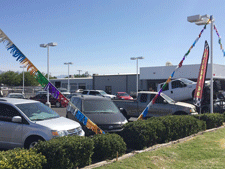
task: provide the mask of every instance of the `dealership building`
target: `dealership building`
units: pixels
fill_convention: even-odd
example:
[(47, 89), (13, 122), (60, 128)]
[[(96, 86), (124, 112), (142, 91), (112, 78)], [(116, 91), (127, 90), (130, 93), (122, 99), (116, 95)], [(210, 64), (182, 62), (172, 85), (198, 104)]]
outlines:
[[(136, 83), (137, 74), (125, 74), (103, 75), (93, 74), (93, 77), (83, 78), (69, 78), (70, 86), (70, 91), (74, 91), (77, 89), (88, 89), (103, 90), (110, 94), (114, 94), (117, 92), (126, 92), (130, 94), (134, 93), (136, 90)], [(144, 67), (140, 67), (140, 74), (137, 75), (139, 80), (138, 85), (138, 89), (146, 91), (151, 90), (157, 90), (157, 85), (160, 83), (165, 82), (174, 71), (177, 66), (169, 66)], [(195, 81), (197, 81), (198, 76), (200, 67), (200, 64), (194, 64), (190, 65), (184, 65), (180, 68), (176, 70), (173, 79), (180, 78), (186, 78)], [(225, 90), (225, 65), (213, 64), (213, 78), (221, 88), (221, 90)], [(57, 87), (61, 87), (66, 88), (68, 87), (68, 78), (61, 79), (53, 79), (49, 80)], [(211, 65), (209, 64), (207, 69), (206, 80), (210, 80), (211, 76)]]

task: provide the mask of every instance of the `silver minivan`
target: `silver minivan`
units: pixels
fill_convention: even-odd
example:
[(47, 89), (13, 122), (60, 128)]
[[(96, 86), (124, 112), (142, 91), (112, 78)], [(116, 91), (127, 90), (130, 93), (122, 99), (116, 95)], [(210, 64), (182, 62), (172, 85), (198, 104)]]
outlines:
[(7, 149), (18, 147), (32, 148), (36, 143), (37, 145), (38, 140), (43, 140), (47, 141), (55, 137), (65, 136), (69, 135), (73, 135), (84, 136), (85, 134), (80, 124), (74, 121), (60, 116), (53, 110), (42, 103), (38, 101), (23, 99), (5, 98), (4, 97), (0, 99), (0, 148)]

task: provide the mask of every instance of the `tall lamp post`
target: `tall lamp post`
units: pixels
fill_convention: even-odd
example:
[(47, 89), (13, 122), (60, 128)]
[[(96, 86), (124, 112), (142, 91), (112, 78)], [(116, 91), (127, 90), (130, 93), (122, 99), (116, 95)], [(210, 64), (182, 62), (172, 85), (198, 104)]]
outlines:
[(20, 68), (23, 68), (23, 90), (22, 94), (24, 94), (24, 68), (27, 66), (20, 66)]
[[(211, 55), (211, 81), (210, 86), (211, 84), (210, 91), (210, 113), (213, 113), (213, 26), (214, 20), (213, 15), (209, 16), (210, 15), (202, 15), (204, 16), (198, 15), (193, 15), (195, 16), (191, 16), (187, 17), (188, 22), (193, 22), (197, 25), (204, 25), (208, 22), (209, 23), (211, 23), (211, 47), (210, 45)], [(210, 19), (210, 22), (207, 21)]]
[(137, 73), (136, 71), (137, 75), (137, 77), (136, 81), (137, 79), (136, 84), (136, 99), (138, 96), (138, 59), (143, 59), (145, 58), (141, 56), (139, 57), (133, 57), (129, 58), (132, 60), (136, 60), (136, 67), (137, 71), (136, 69)]
[(74, 64), (72, 62), (68, 62), (63, 64), (68, 65), (68, 92), (70, 92), (70, 88), (69, 79), (69, 65), (72, 64), (70, 65)]
[[(44, 44), (40, 44), (40, 47), (47, 48), (47, 68), (48, 80), (49, 82), (49, 46), (53, 46), (51, 47), (56, 46), (57, 46), (57, 43), (55, 42), (50, 42), (52, 43)], [(51, 103), (49, 101), (49, 89), (47, 89), (47, 100), (46, 105), (50, 107), (51, 107)]]

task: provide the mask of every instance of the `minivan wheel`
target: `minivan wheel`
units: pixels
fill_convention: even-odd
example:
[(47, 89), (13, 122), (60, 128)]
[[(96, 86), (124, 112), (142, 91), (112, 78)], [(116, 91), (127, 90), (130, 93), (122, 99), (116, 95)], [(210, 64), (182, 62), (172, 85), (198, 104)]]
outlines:
[(28, 138), (28, 140), (26, 140), (24, 147), (27, 149), (33, 148), (38, 142), (40, 139), (40, 141), (44, 141), (44, 139), (40, 137), (36, 136)]
[(61, 107), (61, 106), (60, 102), (56, 102), (56, 106), (57, 108)]

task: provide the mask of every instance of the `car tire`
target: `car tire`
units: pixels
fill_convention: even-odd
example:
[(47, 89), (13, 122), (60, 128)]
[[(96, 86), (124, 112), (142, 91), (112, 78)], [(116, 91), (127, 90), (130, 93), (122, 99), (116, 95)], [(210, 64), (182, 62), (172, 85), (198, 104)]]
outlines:
[(61, 103), (60, 102), (56, 102), (56, 106), (57, 108), (61, 107)]
[(38, 142), (39, 141), (44, 141), (44, 139), (38, 136), (34, 136), (29, 138), (28, 138), (25, 143), (24, 148), (29, 149), (34, 147)]

